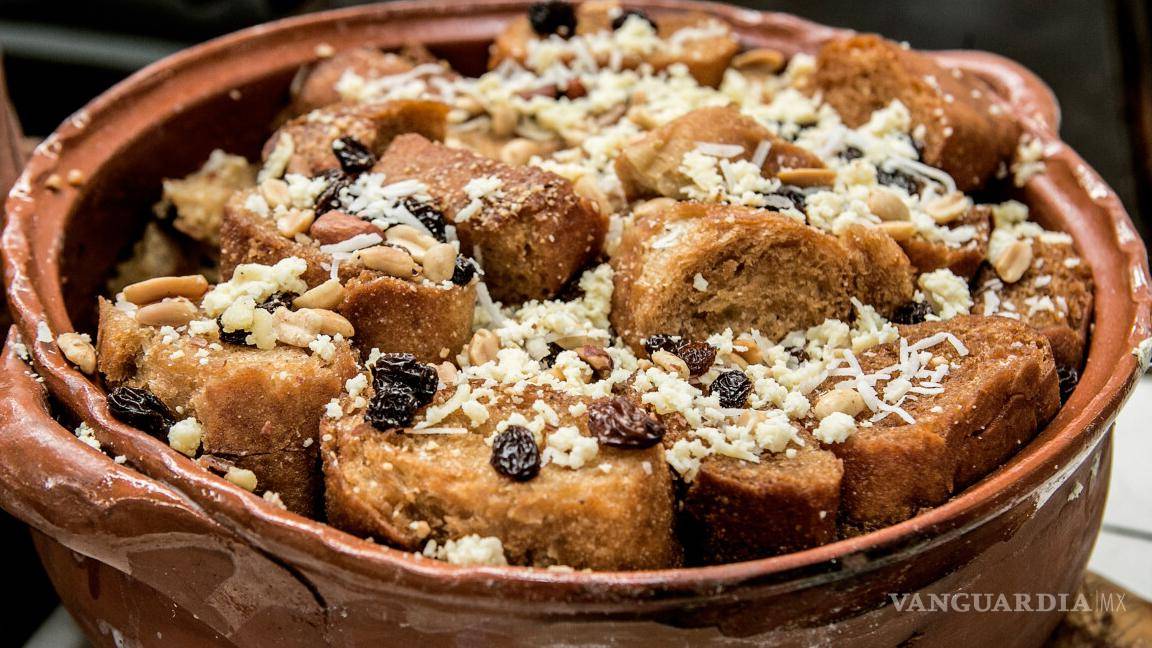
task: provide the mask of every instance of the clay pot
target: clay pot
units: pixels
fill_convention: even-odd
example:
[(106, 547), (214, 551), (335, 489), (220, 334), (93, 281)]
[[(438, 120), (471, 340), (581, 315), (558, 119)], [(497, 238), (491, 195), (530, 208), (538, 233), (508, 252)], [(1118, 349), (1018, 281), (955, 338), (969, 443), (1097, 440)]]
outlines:
[[(161, 442), (111, 419), (101, 389), (65, 362), (54, 345), (36, 341), (41, 322), (55, 332), (92, 329), (95, 299), (118, 255), (140, 234), (162, 179), (191, 172), (216, 146), (255, 157), (298, 66), (316, 59), (318, 47), (400, 46), (409, 39), (425, 43), (469, 74), (483, 71), (487, 42), (528, 2), (458, 3), (439, 2), (385, 4), (307, 16), (242, 31), (177, 54), (133, 76), (77, 113), (39, 148), (7, 201), (8, 224), (3, 238), (7, 292), (16, 322), (0, 373), (0, 505), (32, 526), (41, 555), (62, 599), (95, 644), (300, 645), (371, 643), (540, 645), (549, 643), (632, 642), (895, 645), (914, 640), (929, 645), (1037, 644), (1051, 631), (1061, 612), (974, 614), (897, 610), (890, 595), (904, 593), (1071, 593), (1075, 590), (1099, 528), (1110, 462), (1110, 425), (1142, 371), (1134, 348), (1149, 337), (1149, 295), (1146, 251), (1116, 196), (1081, 159), (1057, 139), (1058, 108), (1044, 84), (1014, 63), (983, 53), (939, 53), (940, 59), (983, 75), (1011, 103), (1027, 129), (1057, 149), (1046, 169), (1019, 193), (1040, 222), (1071, 233), (1092, 265), (1097, 286), (1094, 337), (1080, 387), (1050, 426), (1005, 466), (939, 508), (879, 531), (794, 554), (723, 566), (628, 573), (565, 573), (517, 568), (464, 568), (410, 556), (285, 512), (208, 473)], [(713, 5), (666, 1), (629, 3), (650, 9), (691, 8), (714, 13), (730, 21), (748, 45), (807, 52), (840, 32), (789, 17)], [(94, 427), (105, 454), (84, 445), (50, 415), (46, 391), (58, 407)], [(51, 189), (45, 182), (76, 169), (83, 181)], [(26, 345), (42, 384), (16, 354), (18, 338)]]

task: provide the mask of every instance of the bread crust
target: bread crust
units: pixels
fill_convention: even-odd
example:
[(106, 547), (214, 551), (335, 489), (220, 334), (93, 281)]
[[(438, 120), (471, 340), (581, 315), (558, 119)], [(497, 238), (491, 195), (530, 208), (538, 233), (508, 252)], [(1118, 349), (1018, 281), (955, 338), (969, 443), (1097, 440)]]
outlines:
[(867, 121), (873, 112), (898, 99), (910, 110), (914, 126), (924, 126), (922, 160), (943, 170), (953, 177), (959, 189), (965, 192), (983, 187), (1014, 154), (1021, 132), (1010, 111), (1001, 107), (991, 86), (972, 74), (957, 68), (945, 68), (926, 55), (875, 35), (858, 35), (831, 41), (822, 47), (817, 56), (816, 68), (809, 80), (808, 91), (819, 95), (838, 112), (843, 122), (854, 129)]
[(575, 193), (569, 181), (549, 172), (530, 166), (514, 167), (466, 150), (455, 149), (432, 142), (416, 133), (397, 137), (373, 169), (393, 181), (415, 179), (425, 183), (429, 193), (449, 220), (472, 201), (465, 189), (470, 181), (484, 177), (499, 178), (502, 198), (495, 201), (484, 200), (481, 209), (465, 221), (455, 223), (462, 251), (480, 261), (485, 273), (486, 283), (494, 299), (510, 304), (553, 297), (600, 252), (607, 226), (606, 221), (589, 202)]
[(973, 228), (975, 235), (970, 241), (958, 247), (953, 247), (942, 241), (930, 241), (920, 236), (912, 237), (899, 242), (906, 255), (918, 274), (930, 272), (944, 268), (948, 269), (958, 276), (970, 279), (974, 277), (983, 263), (986, 256), (991, 230), (991, 208), (987, 205), (975, 205), (948, 227), (953, 229), (968, 226)]
[(366, 80), (373, 80), (409, 71), (414, 67), (413, 63), (403, 56), (369, 47), (361, 47), (340, 52), (301, 69), (293, 83), (290, 111), (294, 115), (299, 115), (342, 101), (336, 87), (341, 78), (347, 73), (355, 74)]

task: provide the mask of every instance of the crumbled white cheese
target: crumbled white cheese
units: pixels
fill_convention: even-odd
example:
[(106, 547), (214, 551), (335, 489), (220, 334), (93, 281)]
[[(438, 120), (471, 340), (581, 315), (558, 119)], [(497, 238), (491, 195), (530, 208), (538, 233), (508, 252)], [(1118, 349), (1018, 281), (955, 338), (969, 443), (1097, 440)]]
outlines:
[(202, 426), (193, 416), (177, 422), (170, 427), (168, 434), (168, 442), (172, 448), (190, 457), (194, 457), (200, 446), (203, 434)]
[(436, 540), (429, 540), (422, 553), (427, 557), (445, 561), (452, 564), (470, 566), (503, 566), (508, 565), (501, 540), (496, 537), (482, 537), (475, 534), (471, 534), (455, 540), (447, 540), (443, 545), (439, 545)]
[(942, 320), (947, 320), (959, 315), (969, 314), (973, 303), (972, 297), (966, 281), (946, 268), (923, 274), (918, 278), (917, 284), (937, 317)]
[(546, 465), (550, 463), (573, 469), (579, 469), (598, 455), (599, 445), (594, 438), (581, 435), (578, 429), (572, 426), (565, 426), (559, 428), (547, 436), (546, 444), (542, 456), (542, 463)]
[(845, 442), (856, 430), (857, 426), (854, 418), (842, 412), (833, 412), (822, 419), (813, 434), (818, 440), (828, 444)]

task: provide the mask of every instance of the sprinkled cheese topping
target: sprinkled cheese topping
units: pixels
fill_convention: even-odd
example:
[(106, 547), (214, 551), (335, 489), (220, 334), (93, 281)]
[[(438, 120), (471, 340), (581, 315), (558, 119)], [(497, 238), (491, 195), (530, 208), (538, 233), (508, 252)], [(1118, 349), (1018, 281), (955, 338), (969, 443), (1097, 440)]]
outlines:
[(456, 565), (496, 566), (503, 566), (508, 565), (501, 540), (496, 537), (482, 537), (474, 533), (455, 540), (448, 540), (441, 545), (435, 540), (429, 540), (421, 553), (426, 557), (443, 560)]

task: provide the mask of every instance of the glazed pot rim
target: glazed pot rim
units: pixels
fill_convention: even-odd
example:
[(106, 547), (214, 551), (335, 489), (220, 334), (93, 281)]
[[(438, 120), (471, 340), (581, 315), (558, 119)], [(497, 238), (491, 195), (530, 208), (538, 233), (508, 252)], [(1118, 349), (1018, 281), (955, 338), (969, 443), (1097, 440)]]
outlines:
[[(28, 343), (37, 368), (50, 387), (93, 427), (109, 433), (112, 448), (138, 454), (146, 474), (176, 486), (212, 517), (251, 542), (293, 559), (307, 561), (309, 556), (370, 578), (402, 572), (416, 588), (435, 581), (544, 596), (583, 594), (596, 601), (608, 596), (644, 597), (658, 590), (671, 595), (718, 591), (738, 583), (775, 581), (785, 577), (833, 579), (848, 571), (907, 557), (973, 527), (1027, 497), (1042, 501), (1097, 444), (1144, 369), (1134, 349), (1149, 338), (1150, 302), (1147, 256), (1120, 201), (1095, 172), (1056, 136), (1059, 109), (1046, 85), (1019, 65), (992, 54), (964, 52), (932, 53), (943, 61), (996, 77), (1026, 129), (1052, 149), (1048, 166), (1073, 173), (1087, 204), (1065, 195), (1071, 209), (1107, 220), (1112, 236), (1100, 254), (1123, 259), (1122, 268), (1087, 255), (1097, 281), (1096, 324), (1082, 383), (1096, 388), (1079, 390), (1045, 429), (1002, 467), (946, 502), (902, 523), (807, 550), (752, 561), (711, 566), (625, 572), (561, 572), (522, 567), (464, 567), (421, 558), (355, 537), (322, 523), (288, 513), (203, 470), (166, 445), (109, 417), (102, 391), (63, 360), (54, 345)], [(416, 17), (432, 21), (461, 17), (453, 2), (390, 2), (298, 16), (244, 30), (183, 50), (136, 73), (82, 108), (37, 148), (5, 204), (8, 218), (3, 237), (6, 287), (16, 323), (25, 342), (36, 340), (40, 322), (48, 321), (53, 331), (71, 330), (60, 290), (58, 257), (67, 218), (77, 205), (77, 192), (47, 190), (43, 181), (83, 148), (94, 146), (84, 133), (123, 112), (127, 104), (156, 90), (161, 84), (239, 46), (270, 47), (307, 28), (335, 36), (340, 23)], [(766, 25), (816, 42), (845, 32), (790, 16), (685, 0), (651, 0), (631, 3), (642, 8), (704, 11), (726, 18), (747, 42), (747, 31)], [(469, 19), (502, 19), (525, 8), (530, 0), (498, 0), (472, 3)], [(1036, 176), (1023, 191), (1030, 196), (1064, 195), (1050, 175)], [(62, 226), (52, 231), (37, 227), (37, 214), (56, 213)], [(1122, 347), (1104, 348), (1108, 336), (1124, 341)]]

